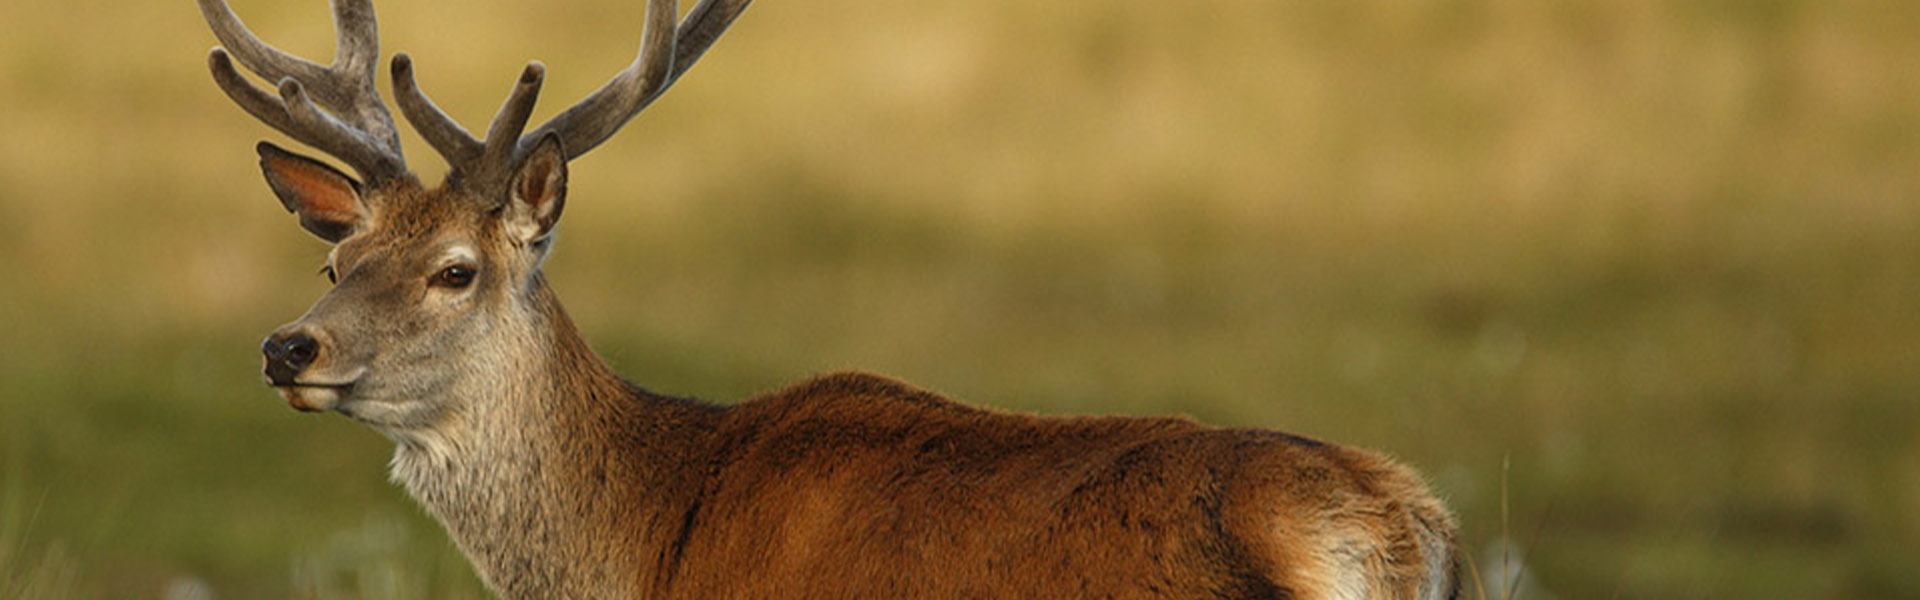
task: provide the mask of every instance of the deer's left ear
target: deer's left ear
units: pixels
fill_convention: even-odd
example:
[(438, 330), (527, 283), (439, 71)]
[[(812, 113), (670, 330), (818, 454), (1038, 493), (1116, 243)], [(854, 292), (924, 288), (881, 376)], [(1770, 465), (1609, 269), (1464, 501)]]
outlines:
[(510, 186), (510, 198), (503, 215), (509, 234), (521, 243), (532, 244), (548, 236), (560, 217), (566, 193), (566, 159), (557, 134), (549, 133), (538, 141), (516, 170)]

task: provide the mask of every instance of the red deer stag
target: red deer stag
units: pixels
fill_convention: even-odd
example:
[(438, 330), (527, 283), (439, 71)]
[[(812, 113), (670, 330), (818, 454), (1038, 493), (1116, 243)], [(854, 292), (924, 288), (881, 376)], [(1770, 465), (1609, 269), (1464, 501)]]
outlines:
[[(510, 598), (875, 598), (918, 597), (1445, 598), (1457, 590), (1453, 519), (1414, 472), (1380, 455), (1268, 430), (1211, 428), (1183, 418), (1047, 417), (976, 408), (890, 379), (863, 373), (830, 374), (729, 406), (654, 394), (618, 377), (589, 349), (540, 271), (566, 198), (567, 162), (605, 141), (685, 72), (745, 8), (750, 0), (702, 0), (678, 25), (675, 0), (650, 0), (635, 62), (585, 99), (523, 136), (545, 70), (530, 62), (480, 141), (424, 96), (405, 53), (392, 58), (393, 87), (402, 114), (452, 167), (443, 184), (428, 189), (406, 168), (393, 119), (374, 85), (379, 53), (374, 15), (368, 0), (332, 0), (338, 54), (327, 67), (277, 51), (245, 28), (223, 0), (197, 0), (220, 44), (208, 56), (214, 80), (245, 111), (292, 138), (340, 159), (360, 178), (264, 142), (256, 146), (268, 185), (306, 230), (334, 244), (325, 271), (336, 283), (305, 315), (273, 332), (263, 343), (265, 378), (294, 409), (338, 412), (373, 427), (397, 443), (391, 476), (442, 522), (491, 590)], [(255, 86), (234, 67), (234, 60), (277, 86), (277, 93)]]

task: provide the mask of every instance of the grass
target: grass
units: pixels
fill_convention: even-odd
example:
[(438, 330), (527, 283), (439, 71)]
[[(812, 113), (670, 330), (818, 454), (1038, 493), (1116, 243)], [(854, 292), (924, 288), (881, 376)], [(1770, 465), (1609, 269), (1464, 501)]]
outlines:
[[(609, 144), (577, 162), (551, 278), (597, 348), (625, 374), (658, 390), (728, 400), (836, 367), (866, 367), (993, 406), (1052, 412), (1189, 413), (1213, 423), (1275, 427), (1388, 450), (1422, 468), (1460, 514), (1471, 549), (1538, 527), (1525, 581), (1558, 597), (1911, 597), (1920, 522), (1920, 311), (1920, 183), (1910, 173), (1920, 153), (1920, 8), (1889, 0), (1287, 2), (1223, 0), (1203, 11), (1147, 0), (982, 3), (760, 2), (670, 95)], [(272, 135), (222, 99), (202, 69), (211, 37), (185, 3), (78, 1), (0, 6), (0, 131), (0, 315), (0, 462), (8, 479), (0, 576), (44, 582), (45, 597), (150, 597), (200, 584), (223, 597), (463, 597), (481, 592), (443, 533), (385, 481), (386, 441), (343, 419), (293, 415), (258, 384), (256, 340), (325, 290), (314, 270), (325, 248), (293, 227), (253, 172), (250, 142)], [(632, 58), (637, 2), (473, 0), (460, 5), (394, 0), (379, 4), (386, 49), (412, 52), (436, 101), (474, 127), (494, 110), (521, 60), (538, 56), (550, 67), (543, 119)], [(322, 3), (235, 2), (251, 27), (297, 52), (323, 57), (330, 45)], [(441, 167), (411, 136), (412, 164), (431, 179)]]
[(74, 588), (78, 569), (73, 559), (60, 544), (44, 544), (33, 537), (40, 513), (44, 506), (45, 494), (29, 502), (18, 479), (9, 474), (0, 490), (0, 599), (64, 598)]

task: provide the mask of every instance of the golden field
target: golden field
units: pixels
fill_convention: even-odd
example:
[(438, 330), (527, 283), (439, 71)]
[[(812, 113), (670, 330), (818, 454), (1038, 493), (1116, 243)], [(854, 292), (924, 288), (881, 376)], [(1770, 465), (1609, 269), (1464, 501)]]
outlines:
[[(984, 405), (1043, 412), (1185, 413), (1216, 424), (1271, 427), (1385, 450), (1421, 468), (1454, 508), (1482, 571), (1498, 576), (1503, 538), (1526, 550), (1522, 598), (1887, 598), (1920, 596), (1920, 123), (1920, 4), (1890, 0), (1511, 0), (902, 2), (761, 0), (676, 88), (607, 145), (578, 161), (550, 278), (598, 349), (627, 376), (655, 390), (728, 402), (817, 372), (854, 367), (886, 373)], [(325, 291), (324, 244), (297, 229), (259, 178), (251, 143), (280, 137), (227, 102), (204, 71), (211, 38), (191, 1), (14, 0), (0, 12), (0, 452), (0, 597), (475, 598), (483, 593), (443, 533), (384, 478), (389, 442), (342, 417), (294, 414), (260, 383), (257, 341)], [(384, 50), (412, 53), (425, 88), (472, 129), (483, 126), (528, 58), (550, 68), (539, 120), (586, 94), (633, 57), (642, 9), (638, 0), (380, 2)], [(270, 43), (323, 60), (333, 44), (324, 3), (235, 0), (237, 12)], [(410, 163), (430, 181), (443, 169), (429, 147), (409, 136)]]

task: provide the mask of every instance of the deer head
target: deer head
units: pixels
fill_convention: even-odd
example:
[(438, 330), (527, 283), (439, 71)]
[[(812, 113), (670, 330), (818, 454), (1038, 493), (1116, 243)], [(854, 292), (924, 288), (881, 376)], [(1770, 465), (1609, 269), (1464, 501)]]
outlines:
[[(294, 408), (309, 411), (336, 410), (391, 432), (429, 426), (473, 394), (458, 393), (463, 386), (498, 385), (543, 324), (564, 319), (539, 273), (566, 200), (567, 162), (604, 142), (670, 86), (723, 32), (751, 0), (703, 0), (676, 26), (675, 0), (649, 0), (639, 53), (633, 63), (585, 99), (529, 132), (525, 130), (545, 73), (540, 62), (528, 63), (482, 139), (476, 139), (430, 101), (414, 82), (412, 62), (405, 53), (393, 57), (391, 73), (401, 112), (451, 167), (444, 183), (428, 189), (407, 169), (393, 119), (374, 85), (379, 48), (370, 0), (332, 0), (338, 44), (334, 63), (323, 66), (269, 47), (243, 25), (223, 0), (197, 0), (220, 43), (208, 56), (215, 81), (241, 108), (276, 129), (345, 163), (358, 177), (264, 141), (256, 147), (271, 190), (307, 231), (335, 245), (324, 270), (335, 285), (304, 316), (273, 331), (262, 344), (266, 378)], [(277, 86), (277, 93), (259, 87), (237, 72), (234, 60)]]

